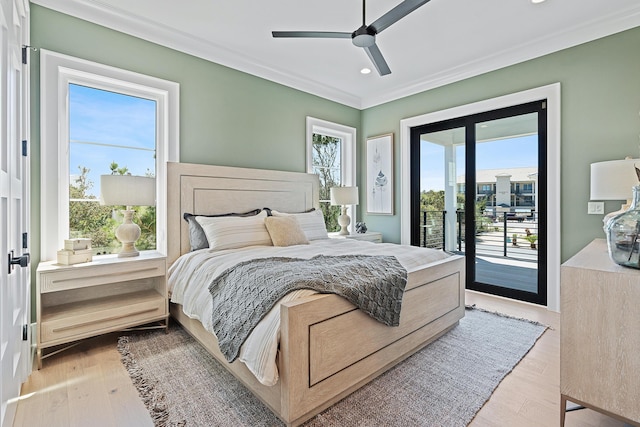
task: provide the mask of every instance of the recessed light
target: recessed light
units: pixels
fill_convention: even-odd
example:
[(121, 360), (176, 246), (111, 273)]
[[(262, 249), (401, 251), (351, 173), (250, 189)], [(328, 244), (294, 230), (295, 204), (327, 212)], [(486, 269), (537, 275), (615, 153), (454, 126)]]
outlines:
[(364, 67), (366, 68), (364, 68), (360, 70), (361, 74), (366, 74), (364, 75), (371, 73), (371, 69)]
[(534, 4), (536, 4), (542, 3), (546, 0), (532, 0), (530, 1)]

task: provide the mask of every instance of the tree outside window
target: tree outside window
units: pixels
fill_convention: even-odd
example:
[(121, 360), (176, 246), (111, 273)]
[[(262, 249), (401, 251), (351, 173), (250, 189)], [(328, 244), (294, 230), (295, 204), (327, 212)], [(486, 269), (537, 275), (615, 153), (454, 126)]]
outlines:
[(313, 140), (312, 147), (312, 172), (318, 175), (320, 183), (319, 195), (320, 207), (323, 212), (327, 229), (329, 232), (338, 231), (340, 228), (337, 219), (340, 214), (340, 206), (332, 206), (330, 203), (330, 188), (342, 185), (342, 154), (342, 139), (334, 137), (315, 133), (312, 136)]

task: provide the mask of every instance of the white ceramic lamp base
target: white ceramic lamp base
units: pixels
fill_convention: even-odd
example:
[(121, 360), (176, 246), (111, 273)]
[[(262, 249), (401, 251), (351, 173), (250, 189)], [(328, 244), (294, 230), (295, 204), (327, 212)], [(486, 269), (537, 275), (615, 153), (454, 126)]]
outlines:
[(140, 226), (132, 222), (134, 211), (128, 209), (122, 211), (124, 219), (122, 224), (115, 231), (116, 238), (122, 243), (122, 248), (117, 257), (134, 257), (139, 255), (139, 251), (135, 248), (135, 243), (139, 238), (141, 234)]
[(349, 215), (347, 215), (347, 207), (343, 205), (342, 209), (342, 213), (338, 218), (338, 223), (341, 227), (341, 229), (339, 233), (341, 235), (349, 235), (350, 233), (348, 229), (348, 227), (351, 221)]

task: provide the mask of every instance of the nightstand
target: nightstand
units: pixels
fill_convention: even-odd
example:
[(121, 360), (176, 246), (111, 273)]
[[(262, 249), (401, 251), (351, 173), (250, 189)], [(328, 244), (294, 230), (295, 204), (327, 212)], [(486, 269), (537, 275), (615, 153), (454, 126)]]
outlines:
[(155, 251), (142, 251), (138, 257), (120, 258), (115, 255), (96, 256), (92, 262), (70, 265), (63, 265), (52, 262), (44, 262), (39, 264), (36, 275), (37, 345), (37, 357), (38, 370), (42, 365), (42, 359), (49, 356), (43, 354), (43, 349), (114, 331), (121, 330), (154, 322), (160, 322), (158, 328), (168, 328), (168, 303), (165, 256)]
[(347, 235), (341, 235), (337, 232), (328, 233), (330, 238), (336, 238), (338, 239), (343, 238), (374, 242), (375, 243), (382, 243), (382, 232), (368, 231), (365, 233), (354, 233)]

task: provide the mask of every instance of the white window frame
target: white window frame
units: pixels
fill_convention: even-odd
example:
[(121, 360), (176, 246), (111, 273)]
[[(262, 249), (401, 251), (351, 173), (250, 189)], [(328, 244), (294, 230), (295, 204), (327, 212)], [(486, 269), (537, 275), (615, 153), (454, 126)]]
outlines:
[[(307, 165), (307, 173), (313, 173), (313, 134), (321, 134), (341, 139), (341, 181), (343, 186), (356, 186), (356, 138), (357, 132), (355, 128), (308, 116), (306, 118), (306, 143)], [(354, 205), (349, 205), (352, 220), (348, 228), (350, 232), (354, 232), (357, 218), (357, 213)]]
[(69, 84), (77, 84), (156, 101), (156, 226), (157, 250), (166, 255), (167, 205), (166, 161), (179, 161), (179, 84), (165, 80), (41, 49), (40, 59), (41, 63), (41, 206), (41, 260), (54, 260), (58, 251), (69, 234)]

